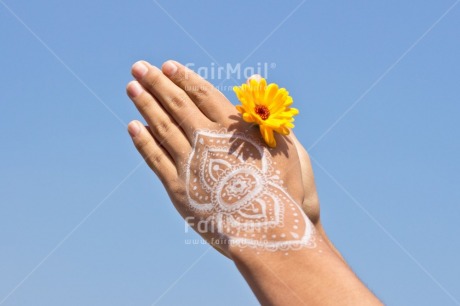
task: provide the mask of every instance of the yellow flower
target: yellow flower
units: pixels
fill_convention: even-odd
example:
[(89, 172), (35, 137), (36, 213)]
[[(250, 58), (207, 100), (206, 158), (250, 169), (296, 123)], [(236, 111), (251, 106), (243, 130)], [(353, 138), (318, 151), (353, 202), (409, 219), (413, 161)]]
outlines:
[(272, 83), (267, 86), (266, 80), (262, 78), (258, 81), (252, 78), (248, 84), (243, 84), (240, 87), (236, 86), (233, 89), (242, 105), (236, 106), (237, 110), (242, 114), (243, 120), (250, 123), (252, 122), (258, 124), (260, 129), (261, 134), (267, 145), (273, 148), (276, 147), (276, 141), (274, 137), (274, 131), (284, 135), (290, 134), (290, 128), (294, 128), (294, 118), (292, 118), (300, 112), (295, 108), (288, 107), (293, 103), (293, 99), (289, 95), (288, 91), (284, 88), (279, 88), (277, 84)]

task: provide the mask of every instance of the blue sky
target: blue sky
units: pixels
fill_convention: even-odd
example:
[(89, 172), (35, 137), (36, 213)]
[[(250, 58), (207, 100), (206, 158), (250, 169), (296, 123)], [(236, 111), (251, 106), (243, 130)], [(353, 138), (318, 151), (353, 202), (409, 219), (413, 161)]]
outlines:
[[(137, 154), (126, 131), (126, 123), (140, 117), (125, 94), (125, 84), (131, 80), (130, 66), (141, 58), (160, 66), (168, 58), (208, 69), (222, 65), (256, 67), (260, 63), (268, 63), (267, 78), (289, 89), (300, 112), (294, 132), (311, 154), (322, 207), (322, 219), (329, 236), (362, 280), (388, 305), (458, 305), (460, 298), (458, 254), (460, 250), (459, 230), (460, 204), (459, 172), (460, 58), (460, 8), (459, 1), (386, 2), (236, 1), (221, 3), (214, 1), (23, 1), (0, 0), (0, 141), (0, 305), (258, 305), (255, 298), (231, 262), (205, 245), (187, 245), (184, 240), (199, 238), (195, 233), (184, 233), (184, 223), (174, 209), (160, 183)], [(235, 96), (228, 88), (245, 80), (233, 74), (231, 79), (210, 78), (236, 104)]]

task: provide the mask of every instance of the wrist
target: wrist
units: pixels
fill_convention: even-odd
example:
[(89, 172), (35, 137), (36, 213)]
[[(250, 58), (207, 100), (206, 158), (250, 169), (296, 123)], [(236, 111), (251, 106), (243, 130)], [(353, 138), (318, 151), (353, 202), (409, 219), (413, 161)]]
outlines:
[(262, 304), (282, 305), (305, 304), (313, 305), (334, 304), (361, 305), (381, 305), (375, 297), (358, 279), (345, 263), (319, 236), (316, 248), (305, 248), (293, 251), (269, 251), (251, 248), (239, 249), (231, 248), (231, 257), (239, 271), (244, 277)]

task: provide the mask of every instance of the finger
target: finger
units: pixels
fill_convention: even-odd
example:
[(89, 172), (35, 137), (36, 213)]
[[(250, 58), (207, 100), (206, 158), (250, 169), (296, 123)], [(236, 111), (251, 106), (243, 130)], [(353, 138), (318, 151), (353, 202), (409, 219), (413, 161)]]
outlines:
[(178, 176), (177, 170), (171, 158), (164, 148), (161, 147), (148, 131), (145, 126), (138, 121), (132, 121), (128, 126), (128, 131), (131, 136), (135, 146), (148, 165), (156, 174), (165, 186), (169, 186), (169, 183), (177, 180)]
[(207, 128), (209, 123), (211, 122), (190, 99), (187, 94), (170, 80), (156, 67), (152, 66), (146, 62), (141, 61), (134, 64), (132, 70), (133, 75), (145, 89), (151, 93), (161, 104), (164, 108), (175, 120), (182, 128), (190, 140), (192, 140), (194, 131), (199, 128)]
[(250, 80), (254, 79), (255, 80), (259, 82), (262, 78), (262, 76), (258, 74), (255, 74), (253, 75), (248, 78), (246, 83), (249, 85), (250, 84)]
[(316, 188), (313, 171), (308, 153), (298, 140), (292, 131), (289, 136), (294, 142), (296, 150), (298, 152), (304, 191), (304, 199), (301, 207), (315, 225), (319, 221), (320, 217), (320, 209), (319, 200)]
[(229, 115), (237, 113), (236, 109), (222, 93), (210, 83), (190, 69), (183, 65), (175, 61), (170, 60), (164, 63), (162, 67), (163, 73), (173, 82), (185, 92), (198, 107), (211, 121), (218, 122), (224, 121)]
[(134, 103), (136, 107), (147, 122), (152, 133), (159, 142), (168, 152), (176, 162), (178, 164), (185, 160), (191, 149), (190, 143), (184, 134), (182, 130), (171, 117), (168, 115), (151, 94), (144, 90), (140, 84), (136, 81), (133, 81), (128, 84), (127, 89), (128, 95)]

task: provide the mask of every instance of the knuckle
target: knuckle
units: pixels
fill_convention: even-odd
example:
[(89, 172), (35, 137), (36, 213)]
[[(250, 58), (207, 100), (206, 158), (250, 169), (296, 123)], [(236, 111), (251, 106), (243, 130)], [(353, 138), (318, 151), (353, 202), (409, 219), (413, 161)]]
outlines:
[(145, 160), (149, 167), (155, 172), (162, 182), (164, 185), (163, 177), (160, 175), (159, 174), (158, 170), (163, 161), (163, 158), (161, 153), (155, 152), (145, 158)]
[(154, 126), (155, 129), (158, 134), (163, 136), (168, 134), (170, 132), (171, 126), (170, 124), (164, 121), (158, 121)]
[(137, 99), (133, 102), (140, 111), (144, 111), (151, 105), (151, 101), (148, 100), (150, 99), (142, 98), (141, 99)]
[(179, 179), (174, 179), (170, 181), (168, 185), (169, 191), (170, 193), (174, 194), (175, 198), (180, 199), (185, 199), (186, 197), (186, 192), (184, 184), (184, 182)]
[(205, 98), (209, 96), (210, 94), (211, 89), (209, 85), (207, 84), (203, 84), (199, 86), (198, 87), (195, 92), (195, 95), (200, 98)]
[(186, 102), (186, 98), (182, 95), (178, 96), (174, 96), (170, 99), (170, 103), (173, 107), (177, 109), (181, 109), (185, 107)]
[(177, 83), (181, 84), (185, 82), (189, 77), (189, 73), (187, 69), (183, 69), (179, 67), (178, 70), (171, 78), (175, 83)]
[(148, 77), (149, 86), (152, 88), (157, 86), (160, 83), (161, 79), (161, 74), (159, 71), (155, 70), (154, 70), (152, 71), (151, 71)]
[(152, 154), (149, 158), (150, 162), (155, 166), (160, 165), (162, 162), (164, 157), (163, 154), (156, 152), (158, 153)]
[(140, 139), (136, 140), (135, 145), (139, 150), (142, 150), (150, 144), (151, 144), (151, 139), (150, 139), (147, 137), (141, 137)]
[(214, 88), (211, 83), (205, 80), (198, 74), (192, 70), (187, 68), (177, 79), (177, 83), (178, 81), (183, 89), (184, 88), (187, 93), (196, 96), (207, 96), (211, 93)]
[(188, 68), (185, 68), (182, 73), (176, 75), (178, 75), (177, 81), (183, 83), (190, 81), (190, 80), (195, 78), (197, 75), (194, 71)]
[(192, 84), (187, 84), (183, 86), (186, 92), (192, 97), (199, 100), (207, 99), (208, 98), (213, 94), (214, 88), (210, 83), (206, 82), (198, 81), (200, 82), (195, 82)]

